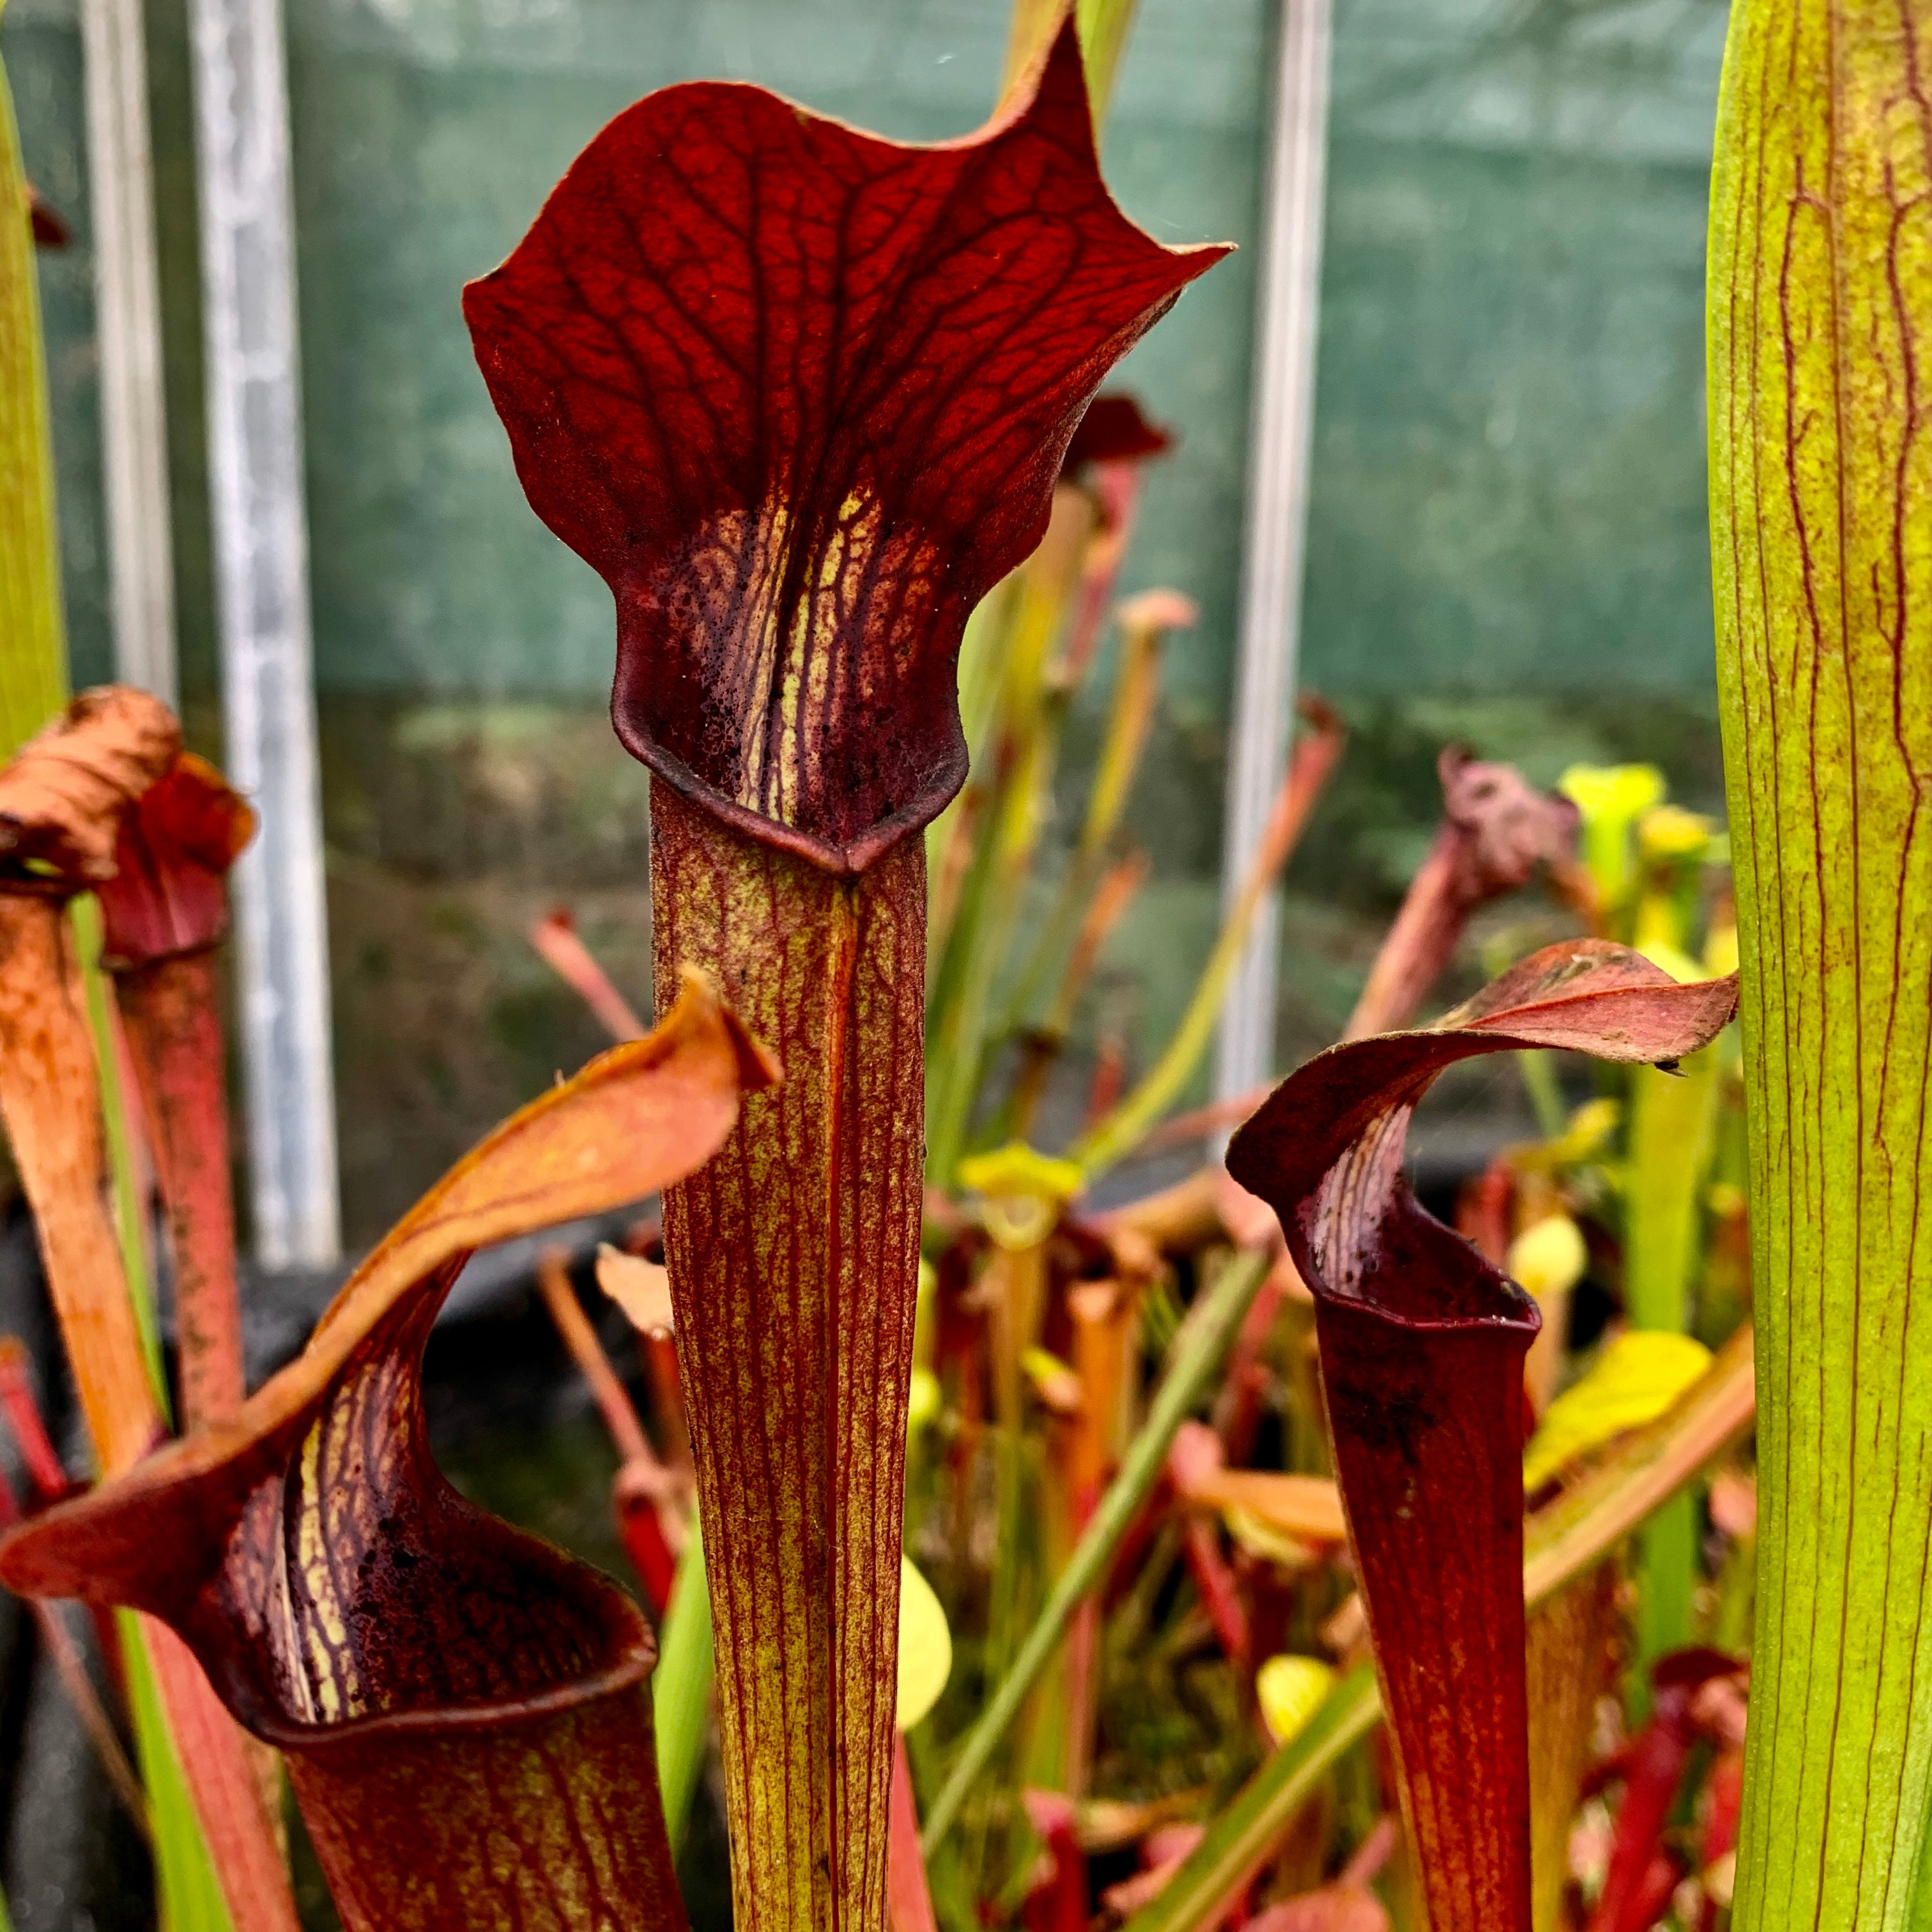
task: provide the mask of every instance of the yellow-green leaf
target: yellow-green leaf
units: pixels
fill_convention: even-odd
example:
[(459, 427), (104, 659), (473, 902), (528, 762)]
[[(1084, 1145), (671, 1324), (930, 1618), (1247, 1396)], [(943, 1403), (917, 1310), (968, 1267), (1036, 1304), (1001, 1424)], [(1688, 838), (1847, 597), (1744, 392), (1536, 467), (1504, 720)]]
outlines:
[(1623, 1110), (1618, 1100), (1600, 1096), (1575, 1108), (1564, 1131), (1556, 1137), (1512, 1151), (1511, 1162), (1520, 1168), (1536, 1172), (1549, 1172), (1597, 1160), (1605, 1154), (1621, 1122)]
[(1322, 1659), (1283, 1653), (1268, 1658), (1258, 1669), (1256, 1677), (1257, 1702), (1270, 1736), (1277, 1748), (1288, 1743), (1302, 1731), (1334, 1686), (1336, 1672)]
[(1662, 865), (1703, 860), (1708, 853), (1714, 826), (1709, 817), (1671, 803), (1663, 803), (1646, 813), (1636, 826), (1639, 850), (1646, 862)]
[(938, 1377), (929, 1370), (916, 1367), (910, 1376), (908, 1413), (908, 1433), (914, 1436), (938, 1418), (943, 1406), (942, 1390)]
[(982, 1217), (988, 1232), (1001, 1247), (1014, 1251), (1036, 1246), (1051, 1231), (1063, 1206), (1079, 1192), (1084, 1182), (1082, 1168), (1071, 1161), (1042, 1155), (1023, 1143), (1016, 1142), (958, 1162), (957, 1172), (961, 1185), (982, 1197)]
[(1632, 884), (1632, 838), (1637, 821), (1664, 801), (1666, 788), (1664, 776), (1655, 766), (1642, 764), (1598, 766), (1573, 765), (1559, 777), (1557, 789), (1576, 805), (1583, 820), (1583, 848), (1586, 860), (1606, 904), (1615, 906), (1623, 900)]
[(1036, 1396), (1050, 1412), (1063, 1416), (1078, 1415), (1082, 1408), (1083, 1393), (1079, 1378), (1069, 1365), (1043, 1348), (1030, 1347), (1022, 1352), (1020, 1365)]
[(1532, 1492), (1578, 1457), (1666, 1413), (1680, 1395), (1706, 1372), (1712, 1361), (1711, 1351), (1691, 1337), (1660, 1331), (1630, 1330), (1611, 1342), (1589, 1372), (1552, 1402), (1525, 1451), (1525, 1486)]
[(1566, 1294), (1582, 1276), (1588, 1259), (1582, 1235), (1574, 1221), (1568, 1214), (1556, 1214), (1537, 1222), (1516, 1238), (1508, 1251), (1504, 1268), (1510, 1276), (1540, 1302), (1545, 1297)]
[(8, 217), (0, 229), (0, 758), (8, 755), (49, 721), (66, 698), (67, 670), (54, 518), (53, 472), (37, 275), (26, 207), (26, 186), (4, 72), (0, 72), (0, 205)]
[(1298, 1571), (1310, 1568), (1322, 1560), (1319, 1552), (1305, 1541), (1279, 1528), (1252, 1510), (1235, 1503), (1222, 1507), (1222, 1520), (1235, 1543), (1246, 1552), (1282, 1568)]
[(932, 1587), (909, 1558), (902, 1558), (896, 1724), (902, 1732), (910, 1730), (929, 1713), (944, 1690), (952, 1668), (952, 1640), (945, 1612)]
[(959, 1181), (968, 1189), (988, 1197), (1028, 1196), (1059, 1203), (1079, 1192), (1082, 1183), (1082, 1169), (1073, 1162), (1042, 1154), (1023, 1143), (1016, 1142), (961, 1160), (958, 1168)]
[(1672, 976), (1679, 983), (1693, 983), (1709, 976), (1703, 966), (1666, 939), (1653, 937), (1640, 938), (1636, 950)]

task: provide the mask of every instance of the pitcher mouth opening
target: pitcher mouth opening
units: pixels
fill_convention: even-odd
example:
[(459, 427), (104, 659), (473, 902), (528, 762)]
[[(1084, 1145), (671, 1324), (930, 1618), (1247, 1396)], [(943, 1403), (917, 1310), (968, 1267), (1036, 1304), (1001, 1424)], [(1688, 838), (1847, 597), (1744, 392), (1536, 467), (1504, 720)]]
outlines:
[(646, 1683), (657, 1661), (657, 1647), (640, 1613), (634, 1612), (638, 1628), (631, 1645), (616, 1662), (582, 1677), (523, 1695), (452, 1706), (418, 1708), (365, 1714), (331, 1724), (294, 1721), (262, 1712), (250, 1714), (250, 1729), (279, 1750), (314, 1755), (376, 1740), (476, 1734), (542, 1722)]
[(848, 842), (830, 841), (800, 826), (786, 825), (744, 806), (705, 780), (639, 726), (622, 707), (623, 681), (621, 673), (610, 714), (616, 736), (628, 752), (692, 804), (754, 842), (796, 856), (836, 877), (855, 877), (866, 872), (907, 838), (919, 832), (945, 808), (965, 783), (968, 767), (967, 746), (956, 716), (950, 721), (952, 742), (932, 778), (914, 799)]

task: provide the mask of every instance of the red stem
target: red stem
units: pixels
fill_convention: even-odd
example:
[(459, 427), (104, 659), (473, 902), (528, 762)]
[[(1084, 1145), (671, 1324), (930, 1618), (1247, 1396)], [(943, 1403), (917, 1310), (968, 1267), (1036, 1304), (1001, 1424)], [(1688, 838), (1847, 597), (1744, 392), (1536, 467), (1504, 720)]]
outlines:
[(1444, 824), (1413, 878), (1400, 910), (1377, 954), (1367, 981), (1342, 1037), (1350, 1041), (1400, 1027), (1412, 1016), (1448, 962), (1466, 922), (1468, 905), (1460, 885), (1468, 835), (1454, 824)]
[(225, 1060), (214, 950), (206, 948), (116, 971), (114, 983), (147, 1114), (158, 1175), (168, 1217), (173, 1262), (178, 1348), (178, 1379), (184, 1429), (191, 1433), (232, 1418), (245, 1396), (245, 1380), (230, 1172)]
[(1198, 1511), (1189, 1511), (1185, 1529), (1184, 1550), (1188, 1568), (1226, 1655), (1238, 1664), (1246, 1664), (1250, 1652), (1248, 1618), (1233, 1574), (1220, 1552), (1217, 1532), (1212, 1520)]
[(1131, 537), (1138, 493), (1140, 461), (1132, 459), (1095, 464), (1089, 485), (1100, 511), (1097, 527), (1089, 540), (1058, 674), (1067, 688), (1076, 688), (1084, 679), (1100, 638), (1123, 560)]
[(30, 1360), (24, 1346), (16, 1336), (0, 1337), (0, 1412), (14, 1438), (38, 1505), (48, 1504), (65, 1495), (72, 1486), (60, 1456), (46, 1430), (32, 1383)]
[(1088, 1918), (1088, 1887), (1085, 1856), (1074, 1828), (1074, 1808), (1071, 1800), (1060, 1793), (1028, 1790), (1024, 1795), (1024, 1804), (1034, 1830), (1045, 1842), (1050, 1870), (1043, 1882), (1033, 1890), (1022, 1906), (1021, 1920), (1025, 1932), (1085, 1932)]
[(531, 944), (538, 953), (579, 996), (613, 1039), (621, 1042), (642, 1037), (648, 1030), (583, 943), (567, 909), (558, 908), (535, 922), (529, 932)]
[(888, 1892), (890, 1932), (938, 1932), (923, 1858), (920, 1851), (919, 1819), (904, 1736), (898, 1735), (894, 1744), (889, 1845)]
[(1662, 1907), (1653, 1900), (1660, 1861), (1670, 1864), (1672, 1876), (1663, 1894), (1666, 1901), (1682, 1873), (1665, 1857), (1661, 1843), (1698, 1731), (1692, 1712), (1694, 1695), (1703, 1682), (1736, 1670), (1735, 1660), (1718, 1652), (1694, 1650), (1678, 1652), (1660, 1660), (1652, 1674), (1657, 1692), (1654, 1714), (1627, 1753), (1623, 1801), (1618, 1808), (1604, 1887), (1590, 1921), (1590, 1932), (1646, 1932)]
[[(211, 945), (135, 964), (111, 964), (125, 1047), (142, 1096), (154, 1168), (168, 1221), (176, 1312), (178, 1390), (183, 1433), (204, 1432), (232, 1419), (245, 1400), (246, 1384), (231, 1176), (225, 1052), (215, 949)], [(163, 1625), (148, 1624), (149, 1645), (160, 1688), (179, 1732), (184, 1768), (230, 1896), (260, 1897), (270, 1922), (279, 1922), (289, 1904), (281, 1826), (282, 1772), (272, 1749), (237, 1730), (210, 1692), (198, 1666)]]
[(662, 1519), (672, 1509), (674, 1480), (654, 1454), (628, 1394), (605, 1353), (570, 1283), (566, 1257), (556, 1250), (548, 1250), (539, 1257), (536, 1272), (538, 1288), (555, 1326), (590, 1388), (621, 1462), (613, 1485), (613, 1510), (622, 1540), (655, 1612), (661, 1618), (668, 1607), (676, 1567), (672, 1543), (678, 1532)]
[(782, 1084), (748, 1099), (732, 1134), (708, 1166), (664, 1192), (664, 1240), (675, 1311), (675, 1335), (701, 1504), (718, 1656), (721, 1742), (732, 1818), (734, 1899), (740, 1932), (816, 1924), (876, 1927), (884, 1919), (905, 1439), (922, 1204), (920, 1121), (926, 900), (922, 842), (907, 838), (858, 875), (836, 874), (726, 824), (660, 782), (651, 793), (656, 984), (669, 988), (687, 960), (714, 974), (747, 1026), (777, 1053)]
[(668, 1464), (688, 1481), (693, 1472), (693, 1459), (678, 1370), (675, 1340), (670, 1332), (659, 1332), (639, 1337), (652, 1390), (653, 1407)]

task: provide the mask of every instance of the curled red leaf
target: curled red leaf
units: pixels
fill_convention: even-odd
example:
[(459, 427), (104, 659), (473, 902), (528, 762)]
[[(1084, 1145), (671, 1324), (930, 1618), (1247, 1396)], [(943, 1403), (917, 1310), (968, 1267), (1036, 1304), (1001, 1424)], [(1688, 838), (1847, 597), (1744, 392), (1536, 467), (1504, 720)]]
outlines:
[(221, 937), (227, 923), (226, 872), (255, 833), (254, 812), (211, 765), (193, 754), (182, 752), (161, 777), (136, 799), (120, 822), (114, 875), (98, 887), (104, 922), (103, 962), (111, 967), (142, 965), (211, 946)]
[(1174, 433), (1145, 416), (1135, 397), (1122, 392), (1099, 394), (1088, 408), (1068, 444), (1061, 464), (1061, 474), (1070, 477), (1095, 464), (1147, 460), (1165, 454), (1174, 446)]
[(1706, 1044), (1732, 1015), (1736, 978), (1682, 986), (1637, 953), (1599, 940), (1549, 946), (1522, 962), (1432, 1028), (1355, 1041), (1316, 1057), (1281, 1084), (1230, 1144), (1228, 1172), (1276, 1210), (1295, 1263), (1314, 1294), (1324, 1394), (1341, 1492), (1396, 1750), (1403, 1804), (1432, 1923), (1443, 1931), (1528, 1932), (1530, 1850), (1522, 1574), (1522, 1365), (1538, 1322), (1531, 1298), (1420, 1205), (1402, 1174), (1407, 1123), (1436, 1076), (1456, 1060), (1504, 1049), (1559, 1046), (1630, 1062), (1672, 1060)]
[(517, 250), (464, 296), (476, 351), (534, 508), (612, 587), (619, 618), (614, 722), (626, 746), (670, 784), (742, 830), (836, 871), (858, 871), (938, 812), (965, 776), (952, 670), (966, 616), (980, 596), (1039, 542), (1063, 453), (1104, 373), (1225, 249), (1167, 249), (1124, 217), (1100, 179), (1078, 46), (1070, 22), (1036, 77), (973, 136), (927, 147), (883, 141), (749, 86), (703, 82), (664, 88), (619, 116), (578, 158)]
[(0, 890), (65, 897), (112, 878), (122, 814), (166, 772), (180, 749), (179, 724), (160, 700), (130, 688), (107, 686), (84, 692), (72, 700), (62, 716), (27, 742), (0, 773)]
[(740, 1091), (772, 1078), (770, 1060), (693, 975), (679, 1004), (650, 1037), (614, 1049), (501, 1126), (399, 1223), (326, 1312), (306, 1351), (225, 1423), (172, 1445), (88, 1495), (49, 1510), (0, 1541), (0, 1577), (18, 1592), (130, 1605), (163, 1620), (184, 1640), (231, 1713), (281, 1750), (338, 1907), (352, 1932), (450, 1932), (487, 1923), (652, 1929), (683, 1924), (664, 1833), (644, 1681), (655, 1655), (650, 1632), (632, 1600), (596, 1573), (465, 1502), (430, 1460), (421, 1412), (420, 1353), (438, 1308), (473, 1248), (639, 1198), (707, 1160), (736, 1119)]

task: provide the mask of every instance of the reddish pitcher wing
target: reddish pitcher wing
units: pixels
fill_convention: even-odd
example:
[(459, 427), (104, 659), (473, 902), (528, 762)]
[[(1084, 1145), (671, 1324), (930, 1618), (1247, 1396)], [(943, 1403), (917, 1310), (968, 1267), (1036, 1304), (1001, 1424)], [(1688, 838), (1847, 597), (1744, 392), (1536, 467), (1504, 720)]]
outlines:
[(979, 597), (1037, 543), (1062, 454), (1106, 370), (1223, 248), (1168, 249), (1123, 216), (1100, 178), (1079, 52), (1070, 26), (1036, 82), (974, 136), (928, 147), (883, 141), (749, 86), (705, 82), (662, 89), (618, 116), (580, 155), (512, 256), (465, 293), (474, 344), (533, 508), (610, 583), (618, 606), (617, 730), (633, 752), (707, 808), (835, 870), (856, 870), (937, 812), (964, 776), (952, 670), (964, 620)]
[(1526, 960), (1432, 1028), (1364, 1039), (1319, 1054), (1282, 1084), (1230, 1144), (1228, 1172), (1276, 1209), (1297, 1264), (1316, 1296), (1324, 1387), (1342, 1492), (1432, 1922), (1448, 1932), (1478, 1928), (1528, 1932), (1530, 1846), (1522, 1585), (1522, 1363), (1538, 1324), (1531, 1298), (1418, 1204), (1402, 1173), (1407, 1124), (1415, 1102), (1445, 1066), (1474, 1054), (1522, 1047), (1561, 1046), (1628, 1060), (1669, 1060), (1696, 1049), (1719, 1031), (1736, 1009), (1735, 980), (1682, 986), (1639, 954), (1586, 940), (1548, 948)]
[(256, 820), (253, 810), (204, 760), (184, 752), (136, 800), (122, 819), (115, 855), (115, 874), (98, 886), (104, 926), (103, 958), (111, 965), (139, 965), (212, 945), (221, 937), (227, 922), (226, 873), (254, 834)]
[(612, 1052), (504, 1124), (404, 1220), (331, 1306), (304, 1354), (245, 1404), (233, 1422), (170, 1447), (116, 1480), (32, 1520), (0, 1544), (0, 1576), (16, 1590), (134, 1605), (168, 1622), (190, 1645), (231, 1712), (283, 1750), (338, 1903), (352, 1932), (439, 1932), (514, 1919), (517, 1900), (551, 1899), (568, 1928), (672, 1928), (683, 1923), (660, 1816), (647, 1707), (640, 1690), (655, 1648), (636, 1606), (604, 1578), (464, 1502), (430, 1460), (421, 1415), (420, 1353), (438, 1307), (473, 1247), (634, 1199), (701, 1166), (730, 1130), (741, 1090), (770, 1083), (770, 1061), (696, 976), (656, 1033)]

